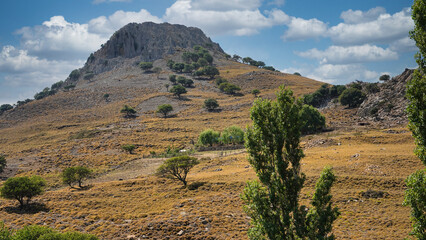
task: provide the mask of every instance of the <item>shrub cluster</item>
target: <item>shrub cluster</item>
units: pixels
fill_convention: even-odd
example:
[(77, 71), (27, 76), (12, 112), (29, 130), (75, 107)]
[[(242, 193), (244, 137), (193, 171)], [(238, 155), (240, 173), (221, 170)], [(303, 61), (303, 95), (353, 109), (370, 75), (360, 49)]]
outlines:
[(13, 106), (9, 104), (2, 104), (0, 107), (0, 116), (3, 112), (13, 109)]
[(6, 227), (3, 222), (0, 222), (0, 239), (3, 240), (98, 240), (98, 238), (94, 235), (77, 232), (68, 232), (62, 233), (50, 228), (46, 226), (30, 225), (24, 227), (14, 232), (14, 231)]
[(335, 85), (330, 87), (328, 84), (323, 84), (320, 88), (313, 93), (304, 95), (303, 100), (304, 103), (315, 107), (319, 107), (325, 104), (332, 99), (339, 97), (340, 95), (346, 88), (344, 85)]
[(225, 129), (221, 132), (215, 131), (211, 129), (203, 130), (205, 131), (201, 132), (198, 138), (198, 144), (202, 146), (212, 146), (215, 144), (221, 144), (225, 145), (232, 144), (240, 144), (244, 143), (244, 131), (240, 128), (237, 126), (232, 126)]
[(227, 94), (235, 94), (236, 92), (241, 90), (241, 88), (233, 84), (228, 82), (229, 81), (223, 78), (220, 77), (216, 79), (216, 84), (220, 90), (221, 91)]

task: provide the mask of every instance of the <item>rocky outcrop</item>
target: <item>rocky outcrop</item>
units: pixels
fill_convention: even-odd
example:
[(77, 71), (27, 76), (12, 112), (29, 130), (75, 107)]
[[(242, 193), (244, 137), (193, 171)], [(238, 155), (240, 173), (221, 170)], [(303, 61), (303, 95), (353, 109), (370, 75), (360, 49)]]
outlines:
[(89, 56), (83, 68), (79, 70), (79, 78), (67, 79), (67, 83), (74, 82), (80, 79), (89, 80), (98, 74), (118, 68), (137, 64), (142, 61), (151, 62), (164, 58), (168, 55), (173, 55), (179, 50), (192, 48), (197, 45), (199, 45), (213, 52), (225, 54), (218, 44), (211, 41), (200, 29), (181, 25), (165, 23), (159, 24), (150, 22), (140, 23), (130, 23), (114, 33), (110, 39), (97, 51)]
[(405, 110), (409, 101), (405, 97), (406, 89), (406, 85), (409, 80), (411, 80), (414, 70), (410, 69), (406, 69), (403, 73), (385, 82), (378, 84), (378, 91), (367, 95), (367, 99), (363, 102), (357, 111), (358, 116), (366, 119), (370, 119), (378, 121), (385, 121), (399, 124), (407, 122)]

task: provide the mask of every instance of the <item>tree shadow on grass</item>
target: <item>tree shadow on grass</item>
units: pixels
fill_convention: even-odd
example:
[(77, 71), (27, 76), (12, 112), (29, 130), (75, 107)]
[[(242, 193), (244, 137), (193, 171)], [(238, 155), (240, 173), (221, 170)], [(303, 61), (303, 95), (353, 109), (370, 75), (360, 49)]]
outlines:
[(49, 212), (50, 210), (46, 205), (42, 203), (33, 202), (28, 204), (22, 207), (20, 206), (9, 206), (5, 207), (5, 211), (8, 213), (23, 214), (35, 214), (41, 212)]
[(208, 182), (197, 182), (199, 181), (195, 182), (192, 183), (187, 186), (188, 190), (195, 190), (202, 186), (206, 184)]

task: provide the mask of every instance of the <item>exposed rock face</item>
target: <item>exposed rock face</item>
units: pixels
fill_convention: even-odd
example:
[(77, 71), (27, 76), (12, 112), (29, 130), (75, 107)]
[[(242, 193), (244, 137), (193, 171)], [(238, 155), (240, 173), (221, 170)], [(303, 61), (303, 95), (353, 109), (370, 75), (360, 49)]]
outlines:
[(215, 52), (224, 53), (220, 46), (216, 43), (212, 42), (200, 29), (186, 26), (166, 23), (158, 24), (150, 22), (140, 23), (130, 23), (114, 33), (110, 39), (106, 43), (102, 45), (101, 49), (90, 55), (85, 65), (80, 71), (80, 76), (86, 79), (90, 78), (94, 75), (127, 65), (133, 65), (139, 63), (140, 61), (153, 62), (166, 56), (173, 54), (180, 49), (193, 48), (196, 44)]
[(375, 120), (383, 120), (399, 124), (407, 122), (407, 119), (405, 111), (408, 101), (405, 97), (406, 89), (406, 85), (409, 80), (411, 80), (414, 70), (410, 69), (405, 69), (405, 71), (401, 74), (392, 78), (392, 79), (383, 83), (378, 84), (379, 92), (373, 93), (368, 94), (366, 100), (362, 103), (357, 112), (357, 115), (364, 118), (371, 118)]

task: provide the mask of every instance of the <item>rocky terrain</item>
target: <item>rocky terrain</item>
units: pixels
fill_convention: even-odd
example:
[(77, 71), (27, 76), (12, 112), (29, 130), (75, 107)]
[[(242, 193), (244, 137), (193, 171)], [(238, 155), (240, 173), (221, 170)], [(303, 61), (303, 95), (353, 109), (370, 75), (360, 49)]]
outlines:
[[(17, 210), (15, 201), (0, 199), (0, 214), (6, 225), (16, 229), (29, 224), (47, 225), (63, 231), (74, 230), (95, 234), (102, 239), (246, 239), (250, 220), (243, 210), (239, 196), (247, 181), (257, 178), (249, 164), (245, 149), (197, 152), (193, 155), (201, 161), (188, 175), (190, 188), (184, 188), (176, 182), (152, 175), (165, 158), (154, 156), (170, 149), (195, 150), (198, 134), (208, 128), (220, 131), (233, 125), (243, 128), (250, 124), (250, 108), (255, 98), (250, 91), (260, 89), (260, 98), (273, 98), (280, 85), (291, 88), (297, 97), (317, 90), (323, 83), (297, 75), (270, 71), (227, 59), (222, 49), (199, 30), (178, 25), (145, 23), (128, 25), (116, 32), (102, 48), (89, 57), (87, 63), (77, 71), (79, 77), (69, 77), (65, 85), (77, 85), (70, 89), (60, 89), (56, 94), (19, 106), (0, 115), (0, 153), (6, 156), (8, 165), (1, 177), (41, 174), (49, 184), (45, 194), (33, 199), (43, 207), (30, 213)], [(333, 165), (338, 179), (333, 189), (333, 200), (340, 209), (341, 215), (333, 227), (337, 239), (400, 239), (407, 236), (410, 228), (409, 209), (401, 205), (405, 188), (404, 178), (422, 165), (412, 153), (413, 140), (404, 123), (404, 83), (411, 77), (408, 69), (401, 75), (378, 85), (379, 91), (371, 94), (359, 109), (351, 109), (335, 104), (321, 110), (326, 117), (329, 131), (303, 137), (302, 142), (306, 156), (301, 165), (307, 179), (301, 198), (304, 203), (311, 197), (316, 179), (325, 165)], [(184, 51), (192, 51), (195, 44), (204, 47), (213, 57), (213, 65), (219, 69), (220, 76), (242, 88), (238, 95), (221, 93), (213, 79), (200, 79), (189, 74), (174, 72), (166, 66), (169, 59), (180, 63)], [(60, 174), (64, 168), (78, 165), (89, 167), (96, 173), (87, 190), (72, 189), (61, 183)], [(194, 85), (180, 100), (168, 92), (166, 84), (171, 84), (168, 79), (171, 73), (194, 80)], [(141, 61), (152, 61), (154, 66), (162, 69), (160, 73), (145, 72), (136, 65)], [(167, 119), (155, 112), (159, 104), (171, 104), (174, 110)], [(202, 107), (207, 98), (215, 98), (220, 106), (218, 110), (210, 112)], [(137, 112), (135, 118), (124, 118), (119, 110), (125, 105), (133, 106)], [(122, 144), (133, 144), (137, 147), (132, 155), (121, 149)], [(385, 107), (390, 103), (394, 105), (388, 113)], [(382, 124), (387, 120), (395, 124)]]
[(412, 69), (405, 69), (403, 73), (390, 79), (390, 80), (377, 84), (378, 89), (367, 94), (367, 98), (358, 109), (356, 114), (361, 117), (361, 121), (366, 119), (376, 121), (381, 121), (395, 125), (407, 123), (407, 119), (405, 111), (408, 101), (405, 97), (406, 87), (407, 82), (411, 80), (414, 70)]

